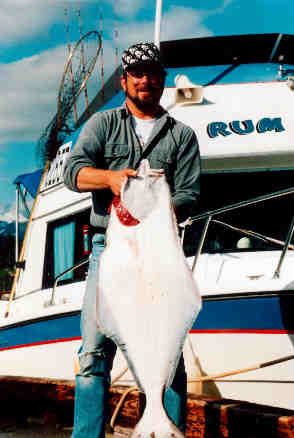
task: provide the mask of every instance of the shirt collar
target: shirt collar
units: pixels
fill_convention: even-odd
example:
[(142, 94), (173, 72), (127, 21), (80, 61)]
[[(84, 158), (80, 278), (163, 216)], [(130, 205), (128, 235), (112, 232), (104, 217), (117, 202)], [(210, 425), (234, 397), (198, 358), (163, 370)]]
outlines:
[[(126, 119), (130, 116), (132, 115), (128, 108), (126, 104), (126, 102), (124, 102), (124, 104), (117, 109), (120, 111), (122, 119)], [(162, 112), (162, 114), (157, 118), (159, 119), (163, 118), (168, 119), (166, 118), (170, 117), (168, 112), (162, 107), (161, 106)]]

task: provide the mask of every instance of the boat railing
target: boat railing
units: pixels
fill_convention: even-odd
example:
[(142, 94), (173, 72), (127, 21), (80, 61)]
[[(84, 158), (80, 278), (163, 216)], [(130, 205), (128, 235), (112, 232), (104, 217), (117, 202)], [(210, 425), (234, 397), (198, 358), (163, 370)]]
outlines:
[[(50, 298), (45, 304), (47, 306), (53, 305), (54, 303), (55, 296), (58, 283), (63, 276), (68, 273), (73, 271), (86, 264), (89, 262), (89, 258), (87, 258), (83, 260), (79, 262), (78, 262), (69, 268), (68, 268), (56, 276), (54, 279), (51, 297)], [(33, 294), (40, 293), (43, 289), (38, 288), (30, 291), (25, 294), (26, 297)], [(14, 298), (14, 300), (21, 299), (25, 296), (23, 295), (19, 295)]]
[[(294, 246), (290, 244), (294, 230), (294, 215), (288, 231), (287, 236), (285, 241), (279, 241), (255, 232), (238, 228), (213, 218), (227, 212), (256, 204), (287, 195), (294, 194), (294, 187), (292, 187), (287, 189), (260, 196), (252, 199), (236, 203), (195, 216), (189, 218), (180, 226), (183, 227), (182, 240), (183, 242), (186, 227), (197, 221), (205, 220), (205, 225), (201, 235), (199, 243), (193, 261), (192, 270), (194, 271), (205, 241), (210, 223), (213, 222), (241, 233), (242, 234), (252, 236), (263, 241), (266, 241), (270, 243), (275, 243), (282, 246), (282, 251), (276, 268), (274, 274), (274, 278), (279, 278), (283, 261), (289, 248), (294, 250)], [(89, 262), (89, 257), (77, 263), (59, 274), (55, 277), (51, 296), (50, 305), (54, 304), (57, 285), (61, 278), (66, 274), (75, 270)]]
[(78, 262), (69, 268), (68, 268), (56, 276), (54, 280), (51, 298), (49, 304), (50, 305), (54, 305), (56, 290), (58, 283), (63, 276), (68, 273), (72, 272), (77, 269), (86, 264), (89, 262), (89, 257), (85, 259), (79, 262)]
[(285, 241), (276, 240), (255, 232), (238, 228), (221, 221), (214, 219), (215, 217), (228, 212), (250, 206), (276, 198), (289, 195), (294, 193), (294, 187), (282, 190), (236, 203), (210, 211), (189, 218), (179, 226), (183, 227), (182, 238), (182, 243), (184, 239), (186, 227), (191, 225), (197, 221), (205, 220), (205, 224), (199, 240), (199, 243), (197, 247), (192, 266), (192, 271), (194, 271), (200, 256), (208, 231), (210, 223), (213, 222), (241, 233), (245, 235), (250, 235), (258, 239), (271, 243), (275, 243), (282, 246), (282, 252), (273, 276), (275, 278), (279, 278), (283, 262), (287, 253), (288, 249), (294, 249), (294, 246), (290, 244), (294, 230), (294, 215), (293, 217)]
[[(215, 218), (220, 215), (231, 211), (267, 201), (272, 199), (294, 194), (294, 187), (286, 189), (236, 203), (200, 214), (196, 216), (190, 217), (184, 222), (179, 225), (183, 229), (182, 236), (182, 243), (184, 240), (185, 232), (187, 227), (198, 221), (205, 220), (205, 224), (197, 247), (192, 266), (192, 270), (194, 271), (202, 251), (209, 227), (210, 223), (215, 223), (219, 225), (248, 236), (252, 236), (263, 241), (270, 243), (274, 243), (282, 247), (282, 252), (273, 276), (275, 278), (279, 278), (283, 262), (287, 253), (288, 249), (294, 250), (294, 245), (290, 244), (294, 230), (294, 215), (293, 217), (285, 241), (274, 239), (256, 232), (239, 228), (226, 223)], [(51, 297), (47, 305), (54, 305), (56, 289), (60, 280), (64, 275), (77, 269), (89, 262), (89, 258), (86, 258), (60, 273), (54, 279)]]

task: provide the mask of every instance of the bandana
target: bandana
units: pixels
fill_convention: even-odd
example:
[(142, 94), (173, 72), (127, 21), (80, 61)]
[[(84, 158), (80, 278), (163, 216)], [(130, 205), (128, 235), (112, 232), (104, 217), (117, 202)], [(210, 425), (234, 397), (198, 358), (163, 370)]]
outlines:
[(140, 43), (133, 45), (124, 51), (122, 55), (122, 65), (124, 71), (130, 67), (135, 67), (143, 65), (146, 66), (156, 66), (163, 69), (163, 66), (160, 58), (160, 54), (159, 50), (156, 45), (152, 43), (147, 42), (145, 43)]

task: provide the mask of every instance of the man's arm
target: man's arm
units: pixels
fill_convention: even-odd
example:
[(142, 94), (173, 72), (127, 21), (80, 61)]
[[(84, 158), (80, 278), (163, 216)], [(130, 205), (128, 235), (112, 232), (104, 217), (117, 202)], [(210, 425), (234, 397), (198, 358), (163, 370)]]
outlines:
[(103, 145), (105, 144), (106, 132), (106, 122), (102, 114), (95, 114), (85, 125), (81, 132), (78, 140), (74, 148), (71, 152), (66, 163), (64, 173), (64, 182), (69, 189), (80, 192), (106, 189), (110, 189), (114, 195), (119, 195), (122, 182), (129, 176), (137, 176), (137, 171), (128, 168), (121, 170), (105, 170), (99, 167), (99, 163), (103, 163)]
[(199, 199), (200, 193), (200, 175), (201, 169), (199, 148), (197, 138), (195, 132), (190, 128), (185, 127), (185, 128), (182, 132), (181, 141), (176, 158), (174, 176), (174, 190), (172, 194), (172, 199), (178, 221), (182, 221), (187, 218), (195, 207)]

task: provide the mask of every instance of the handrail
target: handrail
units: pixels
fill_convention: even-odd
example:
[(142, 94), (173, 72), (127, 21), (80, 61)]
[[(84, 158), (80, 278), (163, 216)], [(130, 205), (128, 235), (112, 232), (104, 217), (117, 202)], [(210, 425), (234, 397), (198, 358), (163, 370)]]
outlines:
[(281, 269), (282, 263), (289, 248), (291, 239), (292, 239), (293, 234), (294, 230), (294, 216), (293, 216), (290, 228), (289, 229), (286, 241), (284, 246), (283, 249), (278, 265), (274, 274), (274, 278), (279, 278)]
[(225, 213), (232, 210), (255, 204), (260, 202), (290, 194), (294, 193), (294, 187), (290, 188), (269, 194), (260, 196), (253, 199), (232, 204), (231, 205), (207, 212), (193, 217), (189, 217), (187, 220), (180, 224), (181, 227), (185, 227), (187, 225), (191, 225), (195, 221), (215, 216), (219, 214)]
[[(201, 253), (202, 249), (207, 233), (210, 222), (214, 222), (213, 217), (220, 214), (240, 208), (256, 204), (261, 202), (280, 197), (294, 193), (294, 187), (290, 188), (257, 197), (250, 200), (238, 202), (225, 207), (220, 208), (215, 210), (209, 211), (193, 217), (189, 217), (186, 221), (180, 224), (183, 229), (183, 234), (182, 239), (184, 239), (185, 227), (190, 225), (194, 222), (198, 220), (206, 219), (205, 227), (201, 235), (201, 238), (195, 254), (192, 267), (192, 271), (194, 271), (198, 260)], [(286, 242), (284, 242), (283, 249), (276, 269), (273, 278), (278, 278), (280, 274), (281, 267), (287, 251), (291, 247), (290, 243), (292, 236), (294, 232), (294, 216), (292, 222), (287, 235)]]
[[(270, 243), (278, 245), (284, 247), (286, 243), (285, 241), (278, 240), (253, 231), (240, 228), (239, 228), (218, 220), (217, 219), (213, 219), (212, 221), (217, 224), (221, 225), (224, 227), (248, 236), (253, 237), (267, 243)], [(289, 244), (289, 249), (294, 250), (294, 245)]]
[(53, 305), (54, 304), (55, 292), (58, 282), (61, 277), (67, 273), (71, 272), (89, 262), (89, 258), (83, 260), (82, 261), (77, 263), (71, 267), (66, 269), (66, 270), (59, 274), (55, 277), (52, 292), (51, 299), (49, 305)]
[(194, 272), (196, 265), (197, 262), (201, 253), (204, 243), (208, 230), (212, 217), (210, 216), (209, 215), (206, 219), (205, 226), (203, 231), (201, 237), (197, 250), (197, 251), (194, 257), (192, 268), (192, 272)]

